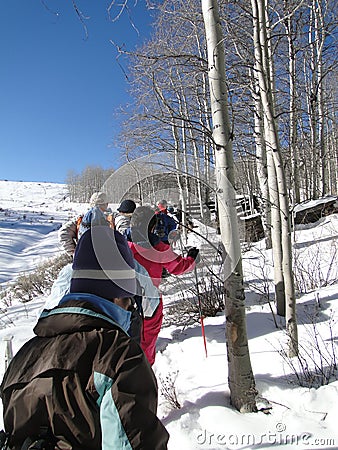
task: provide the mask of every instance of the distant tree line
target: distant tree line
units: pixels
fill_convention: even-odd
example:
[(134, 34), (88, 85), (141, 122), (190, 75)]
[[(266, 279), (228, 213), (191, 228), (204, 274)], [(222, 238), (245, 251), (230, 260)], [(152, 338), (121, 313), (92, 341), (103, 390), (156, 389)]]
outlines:
[(105, 182), (114, 171), (115, 170), (111, 168), (105, 169), (99, 166), (86, 166), (82, 172), (78, 174), (73, 170), (68, 171), (66, 178), (66, 183), (68, 187), (71, 202), (88, 202), (92, 194), (97, 191), (100, 191), (102, 187)]

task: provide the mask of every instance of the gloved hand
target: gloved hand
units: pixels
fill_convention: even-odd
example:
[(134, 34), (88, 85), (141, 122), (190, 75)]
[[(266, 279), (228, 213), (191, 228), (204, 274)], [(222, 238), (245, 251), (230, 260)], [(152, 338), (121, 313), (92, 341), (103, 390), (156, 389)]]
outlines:
[(176, 243), (180, 238), (180, 231), (176, 229), (175, 230), (171, 230), (168, 235), (168, 239), (169, 243)]
[(189, 249), (187, 255), (188, 256), (192, 257), (195, 261), (197, 264), (200, 260), (199, 249), (195, 248), (197, 247), (193, 247)]

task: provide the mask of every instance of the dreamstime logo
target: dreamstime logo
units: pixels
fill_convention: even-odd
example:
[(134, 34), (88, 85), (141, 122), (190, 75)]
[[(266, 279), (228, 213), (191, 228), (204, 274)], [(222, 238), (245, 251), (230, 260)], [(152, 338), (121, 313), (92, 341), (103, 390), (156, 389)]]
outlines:
[[(144, 205), (153, 205), (155, 201), (173, 196), (179, 199), (177, 180), (181, 178), (190, 188), (190, 202), (198, 204), (199, 200), (195, 193), (199, 185), (203, 190), (207, 190), (215, 195), (215, 189), (206, 182), (186, 172), (177, 169), (173, 155), (162, 153), (139, 158), (126, 164), (114, 172), (103, 185), (101, 190), (108, 195), (110, 203), (119, 203), (126, 198), (131, 198)], [(232, 186), (224, 176), (216, 174), (218, 190), (219, 214), (222, 223), (228, 251), (223, 259), (223, 274), (224, 280), (228, 278), (238, 263), (240, 256), (236, 208), (235, 201), (236, 196)], [(176, 257), (171, 250), (159, 253), (155, 248), (152, 252), (144, 251), (142, 256), (153, 262), (165, 258), (168, 263)], [(215, 244), (208, 239), (208, 228), (205, 224), (205, 230), (198, 237), (199, 242), (203, 241), (203, 247), (208, 253), (208, 246), (214, 254), (219, 242)], [(192, 168), (196, 167), (196, 162), (192, 157), (187, 166)], [(204, 163), (201, 159), (199, 167), (203, 167)], [(232, 207), (233, 214), (227, 214)], [(97, 252), (99, 262), (101, 257)], [(94, 242), (94, 248), (98, 247)]]
[(270, 445), (287, 445), (298, 446), (302, 449), (307, 448), (337, 448), (336, 443), (334, 438), (315, 438), (312, 433), (305, 432), (298, 434), (291, 434), (286, 432), (286, 425), (279, 421), (275, 426), (275, 431), (270, 431), (261, 434), (243, 433), (213, 433), (203, 430), (196, 437), (197, 443), (198, 445), (221, 446), (225, 446), (229, 449), (234, 449), (240, 446), (254, 446), (256, 447)]

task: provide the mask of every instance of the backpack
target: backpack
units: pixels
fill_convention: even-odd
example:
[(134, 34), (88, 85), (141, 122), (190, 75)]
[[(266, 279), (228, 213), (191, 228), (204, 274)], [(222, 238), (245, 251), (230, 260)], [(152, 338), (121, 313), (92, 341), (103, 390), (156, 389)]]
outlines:
[(159, 213), (156, 215), (157, 221), (156, 226), (154, 232), (156, 235), (162, 239), (163, 237), (167, 236), (168, 233), (167, 224), (163, 216), (163, 213)]
[(109, 226), (107, 219), (103, 211), (97, 206), (90, 208), (82, 218), (81, 222), (78, 229), (78, 239), (82, 238), (81, 237), (85, 232), (86, 231), (92, 227), (97, 226)]

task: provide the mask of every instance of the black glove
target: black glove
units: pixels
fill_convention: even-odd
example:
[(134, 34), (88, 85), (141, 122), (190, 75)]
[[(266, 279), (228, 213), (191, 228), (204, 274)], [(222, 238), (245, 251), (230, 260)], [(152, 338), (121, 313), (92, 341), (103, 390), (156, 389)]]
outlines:
[(196, 263), (200, 261), (199, 251), (200, 250), (195, 247), (193, 247), (189, 249), (187, 255), (188, 256), (192, 257), (196, 262)]

